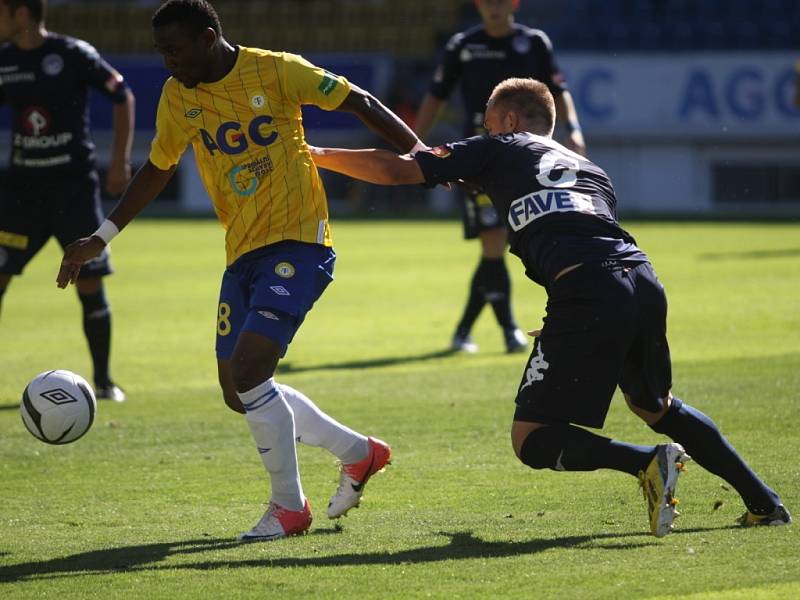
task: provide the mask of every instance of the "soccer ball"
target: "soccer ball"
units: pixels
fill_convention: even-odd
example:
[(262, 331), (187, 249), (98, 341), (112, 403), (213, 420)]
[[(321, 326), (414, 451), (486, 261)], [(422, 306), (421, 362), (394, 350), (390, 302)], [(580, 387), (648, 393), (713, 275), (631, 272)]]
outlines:
[(80, 375), (66, 370), (51, 370), (38, 375), (25, 387), (20, 408), (23, 423), (30, 433), (40, 440), (50, 444), (64, 444), (72, 442), (83, 436), (92, 425), (96, 411), (96, 398), (90, 386)]

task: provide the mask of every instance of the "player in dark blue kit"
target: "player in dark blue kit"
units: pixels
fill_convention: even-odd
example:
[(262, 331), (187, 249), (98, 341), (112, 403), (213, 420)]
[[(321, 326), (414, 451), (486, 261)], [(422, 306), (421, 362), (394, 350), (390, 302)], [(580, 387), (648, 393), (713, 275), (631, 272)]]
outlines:
[[(567, 134), (565, 145), (583, 155), (585, 146), (573, 101), (555, 61), (550, 41), (544, 32), (514, 22), (514, 13), (519, 5), (519, 0), (476, 0), (476, 6), (483, 21), (482, 25), (454, 35), (447, 44), (442, 60), (435, 72), (429, 93), (424, 98), (415, 122), (415, 132), (423, 139), (455, 88), (459, 84), (465, 112), (464, 137), (484, 133), (484, 112), (488, 98), (496, 84), (510, 77), (531, 77), (546, 84), (555, 97), (557, 117)], [(468, 299), (451, 344), (453, 350), (475, 352), (477, 348), (469, 333), (485, 304), (489, 302), (503, 332), (507, 352), (524, 351), (527, 347), (526, 336), (518, 329), (513, 317), (511, 303), (511, 284), (504, 258), (508, 235), (506, 227), (486, 193), (471, 192), (464, 195), (463, 210), (465, 239), (479, 238), (481, 242), (481, 259), (472, 277)]]
[[(439, 183), (466, 181), (485, 190), (509, 225), (511, 252), (521, 259), (528, 277), (546, 288), (548, 295), (546, 315), (517, 393), (511, 442), (521, 462), (535, 469), (586, 471), (609, 467), (639, 477), (648, 505), (651, 530), (657, 537), (669, 533), (675, 513), (675, 484), (689, 453), (700, 465), (729, 482), (739, 493), (748, 509), (740, 521), (743, 525), (778, 525), (792, 522), (778, 495), (758, 478), (707, 416), (672, 395), (671, 365), (666, 333), (666, 296), (645, 254), (616, 222), (616, 197), (605, 171), (551, 139), (555, 117), (553, 98), (545, 85), (530, 79), (510, 79), (496, 86), (487, 105), (485, 124), (489, 134), (400, 157), (388, 151), (315, 149), (317, 165), (377, 184)], [(579, 426), (602, 428), (616, 386), (620, 387), (631, 410), (653, 429), (677, 442), (644, 447), (602, 437)]]
[[(12, 147), (9, 173), (0, 198), (0, 300), (12, 277), (20, 274), (28, 262), (53, 235), (63, 247), (95, 231), (103, 220), (100, 204), (98, 175), (95, 169), (95, 148), (90, 136), (88, 118), (88, 96), (90, 88), (98, 90), (114, 103), (114, 141), (105, 189), (112, 194), (122, 193), (130, 178), (129, 158), (133, 132), (134, 98), (120, 74), (105, 62), (93, 47), (81, 40), (48, 32), (44, 24), (46, 0), (0, 0), (0, 102), (9, 104), (12, 114)], [(83, 311), (83, 325), (92, 358), (97, 396), (122, 402), (126, 395), (113, 381), (109, 372), (111, 316), (101, 277), (112, 273), (108, 252), (82, 267), (76, 287)]]

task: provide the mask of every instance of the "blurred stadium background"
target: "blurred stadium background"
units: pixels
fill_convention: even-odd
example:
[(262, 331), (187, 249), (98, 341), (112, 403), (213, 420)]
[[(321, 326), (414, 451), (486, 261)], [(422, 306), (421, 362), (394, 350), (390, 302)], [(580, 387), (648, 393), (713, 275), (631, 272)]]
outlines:
[[(547, 31), (575, 99), (591, 158), (609, 172), (617, 187), (623, 215), (784, 218), (800, 216), (800, 112), (792, 103), (795, 63), (800, 57), (800, 0), (523, 0), (517, 21)], [(435, 59), (451, 34), (479, 22), (472, 0), (215, 0), (226, 38), (233, 43), (295, 52), (366, 87), (410, 123), (427, 88)], [(134, 164), (140, 164), (147, 156), (158, 96), (166, 74), (153, 50), (149, 19), (159, 0), (50, 0), (47, 28), (88, 40), (126, 77), (138, 98)], [(356, 184), (334, 176), (326, 176), (334, 216), (373, 213), (456, 214), (456, 198), (443, 190), (392, 189)], [(305, 114), (308, 141), (320, 145), (354, 146), (379, 143), (354, 119), (313, 109)], [(191, 157), (186, 156), (171, 186), (153, 207), (153, 212), (197, 214), (210, 213), (212, 209), (197, 177)], [(104, 98), (93, 101), (92, 122), (102, 170), (110, 138), (111, 112)], [(436, 143), (460, 137), (459, 103), (454, 95), (447, 113), (428, 141)], [(5, 169), (9, 146), (8, 110), (0, 111), (0, 155)]]

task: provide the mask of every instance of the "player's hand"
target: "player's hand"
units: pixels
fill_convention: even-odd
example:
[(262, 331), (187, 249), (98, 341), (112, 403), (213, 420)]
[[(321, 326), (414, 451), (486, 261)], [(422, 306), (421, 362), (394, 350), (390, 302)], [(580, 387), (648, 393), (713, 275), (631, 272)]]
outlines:
[(536, 338), (540, 336), (542, 330), (540, 329), (535, 329), (527, 332), (527, 334), (531, 337)]
[(131, 178), (131, 169), (130, 164), (125, 162), (110, 165), (106, 178), (105, 190), (112, 195), (119, 195), (124, 192)]
[(98, 237), (92, 236), (87, 238), (82, 238), (72, 243), (66, 247), (57, 278), (57, 286), (63, 289), (70, 283), (75, 283), (81, 268), (84, 263), (100, 255), (105, 247), (105, 243)]
[(573, 151), (583, 156), (586, 156), (586, 144), (582, 132), (578, 129), (577, 129), (570, 132), (564, 142), (564, 146)]

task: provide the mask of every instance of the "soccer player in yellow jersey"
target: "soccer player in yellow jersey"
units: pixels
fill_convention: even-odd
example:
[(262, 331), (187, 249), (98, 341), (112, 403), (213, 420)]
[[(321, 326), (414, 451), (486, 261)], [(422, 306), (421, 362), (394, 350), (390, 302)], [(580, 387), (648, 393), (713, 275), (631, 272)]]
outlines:
[(164, 84), (149, 161), (136, 173), (123, 197), (96, 233), (67, 247), (57, 281), (60, 288), (75, 280), (81, 264), (101, 253), (109, 241), (164, 189), (186, 147), (191, 143), (201, 175), (226, 234), (227, 268), (223, 274), (218, 311), (216, 348), (219, 378), (227, 406), (245, 415), (272, 486), (271, 502), (260, 522), (240, 539), (274, 539), (305, 532), (311, 525), (311, 510), (301, 488), (294, 440), (328, 449), (343, 462), (340, 484), (328, 507), (328, 516), (335, 519), (357, 505), (368, 478), (388, 463), (392, 451), (385, 442), (351, 431), (325, 414), (302, 393), (273, 379), (275, 368), (308, 311), (332, 279), (334, 256), (325, 192), (304, 138), (300, 105), (314, 104), (324, 109), (348, 111), (358, 116), (368, 127), (405, 152), (424, 147), (412, 131), (370, 94), (292, 54), (231, 45), (223, 37), (218, 15), (206, 0), (168, 0), (153, 15), (154, 42), (172, 76)]

